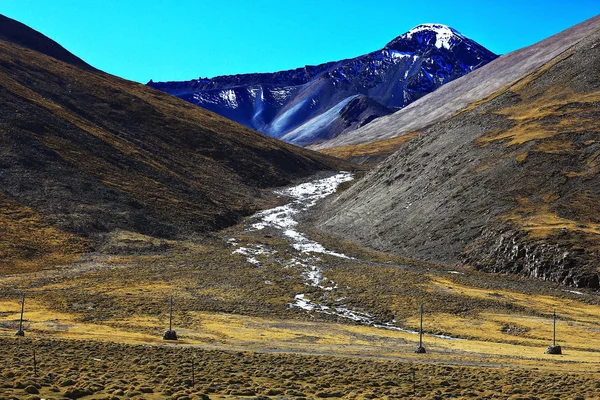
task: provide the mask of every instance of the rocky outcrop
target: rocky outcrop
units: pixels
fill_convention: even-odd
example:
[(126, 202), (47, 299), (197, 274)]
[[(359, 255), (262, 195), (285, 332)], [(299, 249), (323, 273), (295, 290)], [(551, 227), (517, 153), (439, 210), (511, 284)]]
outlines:
[(467, 248), (465, 252), (459, 259), (462, 264), (471, 265), (478, 269), (486, 272), (519, 274), (551, 281), (580, 288), (586, 287), (596, 289), (600, 287), (600, 274), (595, 270), (592, 257), (582, 249), (578, 249), (565, 245), (532, 239), (524, 232), (512, 229), (501, 232), (487, 228), (477, 241)]
[(341, 110), (339, 114), (345, 128), (354, 128), (363, 126), (382, 116), (387, 115), (393, 112), (393, 110), (384, 106), (365, 96), (359, 96), (352, 100)]

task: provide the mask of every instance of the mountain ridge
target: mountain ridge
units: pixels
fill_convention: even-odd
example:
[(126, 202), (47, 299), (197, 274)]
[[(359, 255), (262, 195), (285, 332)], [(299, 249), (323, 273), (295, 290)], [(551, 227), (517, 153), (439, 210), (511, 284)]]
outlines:
[(306, 145), (332, 138), (355, 127), (340, 123), (339, 111), (358, 95), (369, 97), (373, 106), (365, 109), (358, 125), (364, 125), (375, 119), (405, 106), (425, 94), (456, 78), (465, 74), (498, 57), (481, 46), (445, 25), (421, 25), (389, 42), (382, 48), (362, 56), (311, 66), (272, 73), (240, 74), (176, 82), (148, 82), (149, 86), (162, 90), (276, 138), (300, 145)]
[(0, 14), (0, 40), (8, 41), (28, 49), (42, 53), (67, 63), (89, 70), (97, 70), (78, 57), (71, 53), (58, 43), (44, 35), (17, 21)]

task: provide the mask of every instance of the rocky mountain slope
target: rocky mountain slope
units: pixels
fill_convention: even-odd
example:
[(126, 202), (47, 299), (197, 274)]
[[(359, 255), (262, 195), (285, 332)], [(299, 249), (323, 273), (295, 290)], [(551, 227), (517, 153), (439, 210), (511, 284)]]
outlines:
[(449, 27), (436, 24), (427, 24), (418, 26), (393, 40), (380, 50), (356, 58), (274, 73), (250, 74), (204, 78), (182, 82), (148, 82), (149, 86), (162, 90), (271, 136), (294, 144), (305, 145), (330, 139), (340, 134), (365, 125), (377, 118), (404, 107), (441, 86), (478, 68), (497, 57), (488, 50)]
[(331, 158), (274, 140), (165, 93), (97, 71), (47, 37), (3, 16), (0, 25), (0, 198), (0, 270), (4, 273), (51, 266), (94, 248), (105, 234), (120, 229), (163, 238), (171, 238), (206, 232), (232, 224), (268, 203), (261, 189), (291, 182), (295, 178), (306, 176), (322, 170), (335, 170), (349, 166)]
[[(480, 100), (525, 75), (533, 71), (574, 45), (583, 38), (594, 32), (597, 28), (600, 15), (533, 45), (499, 57), (481, 68), (441, 87), (433, 93), (423, 97), (391, 115), (383, 117), (372, 123), (357, 130), (345, 133), (331, 140), (310, 147), (321, 150), (328, 154), (341, 154), (350, 159), (360, 160), (365, 154), (362, 145), (352, 150), (351, 146), (381, 142), (378, 147), (383, 149), (383, 158), (393, 150), (398, 148), (397, 142), (404, 143), (405, 141), (388, 141), (410, 133), (417, 132), (430, 125), (450, 117), (461, 109), (476, 101)], [(372, 161), (374, 157), (372, 152), (365, 153)], [(374, 148), (373, 144), (367, 148)]]
[[(323, 227), (337, 234), (383, 250), (413, 257), (449, 263), (459, 261), (486, 271), (519, 273), (581, 287), (599, 288), (600, 232), (600, 74), (600, 18), (596, 18), (520, 53), (555, 54), (553, 58), (485, 98), (468, 106), (452, 117), (422, 129), (421, 133), (325, 208), (320, 218)], [(471, 75), (452, 84), (458, 93), (467, 96), (473, 80)], [(486, 67), (488, 71), (507, 61), (500, 59)], [(464, 96), (456, 101), (461, 105), (465, 100)], [(457, 108), (456, 104), (450, 102), (448, 108)], [(382, 130), (382, 136), (394, 133)], [(438, 102), (438, 92), (431, 97)], [(576, 43), (569, 47), (563, 44)]]

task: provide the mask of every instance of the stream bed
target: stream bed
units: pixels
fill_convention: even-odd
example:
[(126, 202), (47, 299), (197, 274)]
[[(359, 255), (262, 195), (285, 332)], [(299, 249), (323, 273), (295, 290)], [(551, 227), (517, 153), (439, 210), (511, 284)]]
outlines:
[[(348, 172), (341, 172), (330, 177), (315, 180), (274, 192), (280, 196), (289, 198), (290, 202), (284, 205), (262, 211), (250, 217), (248, 231), (259, 231), (269, 228), (280, 232), (297, 252), (295, 257), (280, 262), (283, 267), (294, 267), (301, 271), (306, 286), (320, 289), (334, 295), (337, 284), (323, 276), (323, 261), (320, 255), (327, 255), (347, 259), (352, 258), (344, 254), (329, 250), (319, 243), (309, 238), (303, 233), (298, 230), (298, 217), (312, 207), (316, 205), (318, 201), (336, 192), (338, 186), (342, 183), (353, 179), (353, 175)], [(385, 323), (377, 323), (370, 313), (356, 310), (344, 304), (345, 297), (334, 298), (337, 306), (328, 306), (320, 303), (314, 299), (310, 299), (306, 293), (297, 293), (289, 307), (296, 307), (311, 312), (321, 313), (355, 321), (363, 324), (385, 329), (395, 330), (417, 334), (417, 331), (409, 330), (395, 326), (395, 320)], [(235, 238), (230, 238), (226, 241), (237, 248), (232, 253), (243, 255), (249, 263), (260, 266), (257, 256), (262, 255), (271, 256), (278, 252), (265, 245), (259, 244), (241, 245)], [(440, 338), (462, 340), (443, 335), (432, 335)]]

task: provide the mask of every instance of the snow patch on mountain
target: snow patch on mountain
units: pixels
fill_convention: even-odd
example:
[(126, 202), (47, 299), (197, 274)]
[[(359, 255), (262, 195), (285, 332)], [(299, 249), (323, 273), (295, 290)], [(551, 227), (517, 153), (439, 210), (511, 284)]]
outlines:
[(214, 105), (220, 104), (220, 97), (212, 93), (208, 92), (198, 92), (193, 94), (193, 99), (196, 104), (216, 104)]
[(254, 100), (258, 100), (256, 99), (260, 96), (258, 95), (262, 96), (262, 87), (258, 86), (256, 87), (250, 87), (248, 90), (250, 97)]
[(414, 56), (414, 53), (410, 52), (403, 52), (395, 50), (388, 50), (388, 52), (389, 56), (393, 59), (401, 59)]
[(280, 104), (284, 104), (292, 95), (295, 91), (296, 90), (292, 87), (285, 87), (281, 88), (273, 88), (269, 89), (269, 91), (273, 99)]
[(237, 108), (238, 106), (237, 97), (235, 92), (231, 89), (227, 90), (226, 90), (219, 92), (219, 96), (229, 108)]
[(435, 45), (438, 49), (440, 48), (451, 49), (451, 39), (457, 37), (462, 39), (466, 39), (466, 37), (454, 29), (442, 24), (433, 24), (422, 24), (412, 29), (405, 34), (407, 38), (412, 38), (414, 34), (420, 33), (428, 31), (433, 31), (436, 35), (436, 39)]

